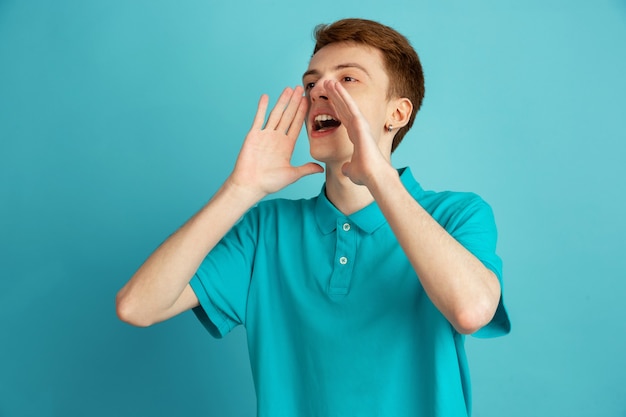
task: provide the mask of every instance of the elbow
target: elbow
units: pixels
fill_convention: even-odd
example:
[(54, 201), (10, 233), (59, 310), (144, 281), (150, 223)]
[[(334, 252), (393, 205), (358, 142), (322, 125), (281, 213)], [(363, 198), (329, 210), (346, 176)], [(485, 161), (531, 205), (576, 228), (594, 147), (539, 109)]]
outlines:
[(497, 300), (495, 305), (491, 302), (475, 303), (474, 305), (459, 311), (455, 314), (451, 322), (457, 332), (466, 335), (470, 335), (476, 332), (488, 324), (492, 319), (494, 317), (497, 306)]
[(489, 323), (490, 319), (486, 320), (480, 319), (477, 314), (469, 313), (465, 313), (463, 314), (459, 314), (456, 318), (452, 323), (456, 331), (462, 334), (466, 335), (470, 335), (476, 332)]
[(142, 315), (140, 309), (137, 307), (137, 303), (129, 299), (129, 297), (124, 294), (122, 289), (116, 296), (116, 314), (119, 319), (124, 322), (137, 327), (148, 327), (154, 323), (146, 319), (144, 315)]
[(495, 315), (501, 296), (501, 288), (498, 280), (494, 273), (489, 273), (490, 279), (486, 282), (489, 284), (484, 291), (475, 294), (469, 298), (465, 298), (462, 305), (458, 305), (452, 316), (451, 323), (460, 334), (471, 335), (490, 323)]

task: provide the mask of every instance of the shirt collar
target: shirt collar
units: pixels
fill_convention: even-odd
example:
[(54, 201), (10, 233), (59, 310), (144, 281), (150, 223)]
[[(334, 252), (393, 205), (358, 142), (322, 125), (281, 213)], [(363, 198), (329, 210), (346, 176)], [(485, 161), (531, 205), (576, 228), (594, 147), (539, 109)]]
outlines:
[[(366, 233), (371, 234), (387, 222), (375, 201), (362, 209), (348, 216), (340, 212), (328, 199), (325, 192), (326, 185), (324, 184), (316, 202), (315, 215), (318, 226), (323, 234), (329, 234), (335, 230), (339, 221), (349, 220)], [(398, 170), (402, 183), (411, 195), (417, 199), (423, 192), (422, 188), (412, 175), (410, 168), (406, 167)]]

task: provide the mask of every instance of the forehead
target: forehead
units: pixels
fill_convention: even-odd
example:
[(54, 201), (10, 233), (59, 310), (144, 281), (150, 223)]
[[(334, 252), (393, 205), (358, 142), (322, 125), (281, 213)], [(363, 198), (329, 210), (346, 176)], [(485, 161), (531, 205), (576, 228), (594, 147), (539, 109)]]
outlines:
[(307, 72), (315, 71), (321, 73), (326, 72), (350, 63), (357, 64), (365, 69), (370, 76), (386, 76), (382, 54), (378, 49), (365, 45), (353, 43), (334, 43), (321, 48), (310, 60)]

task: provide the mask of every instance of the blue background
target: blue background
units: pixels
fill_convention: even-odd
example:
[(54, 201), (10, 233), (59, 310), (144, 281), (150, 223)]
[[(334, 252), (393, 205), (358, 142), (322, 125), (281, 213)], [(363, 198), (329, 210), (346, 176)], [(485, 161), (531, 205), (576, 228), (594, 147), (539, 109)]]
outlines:
[[(313, 25), (351, 16), (378, 19), (407, 35), (421, 56), (426, 74), (426, 99), (413, 128), (393, 158), (397, 166), (410, 165), (425, 189), (475, 190), (494, 206), (500, 233), (499, 251), (505, 262), (505, 294), (514, 329), (507, 338), (467, 341), (474, 385), (475, 416), (626, 416), (626, 261), (625, 250), (626, 106), (626, 4), (625, 0), (520, 2), (474, 1), (342, 1), (293, 2), (285, 0), (252, 3), (192, 1), (0, 1), (0, 416), (252, 416), (256, 409), (243, 329), (238, 329), (223, 340), (212, 340), (190, 312), (148, 329), (135, 329), (116, 320), (114, 295), (152, 250), (209, 199), (230, 171), (262, 92), (275, 98), (284, 86), (298, 84), (312, 50)], [(308, 178), (279, 193), (283, 197), (311, 196), (319, 192), (322, 176)], [(306, 138), (302, 137), (293, 159), (297, 164), (308, 160)]]

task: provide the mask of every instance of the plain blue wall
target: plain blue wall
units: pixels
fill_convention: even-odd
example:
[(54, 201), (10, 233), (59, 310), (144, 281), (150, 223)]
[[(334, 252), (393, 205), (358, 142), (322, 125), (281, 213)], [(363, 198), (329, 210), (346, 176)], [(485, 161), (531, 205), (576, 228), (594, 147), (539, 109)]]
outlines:
[[(451, 1), (324, 1), (313, 2), (271, 1), (245, 6), (237, 2), (159, 1), (0, 0), (0, 416), (252, 416), (256, 407), (242, 328), (220, 341), (210, 338), (190, 312), (149, 329), (135, 329), (116, 320), (114, 295), (148, 254), (208, 199), (229, 172), (252, 119), (259, 95), (267, 91), (274, 99), (284, 86), (299, 83), (312, 49), (313, 25), (351, 16), (379, 19), (406, 34), (421, 55), (426, 75), (426, 99), (415, 126), (395, 155), (395, 165), (410, 165), (425, 188), (476, 191), (494, 206), (500, 231), (499, 251), (505, 262), (505, 294), (514, 329), (505, 339), (467, 340), (474, 384), (475, 415), (482, 417), (626, 416), (626, 261), (625, 250), (626, 108), (626, 2), (622, 0), (541, 2)], [(318, 193), (321, 177), (307, 179), (279, 193), (292, 198)], [(309, 160), (304, 136), (294, 158), (297, 163)]]

